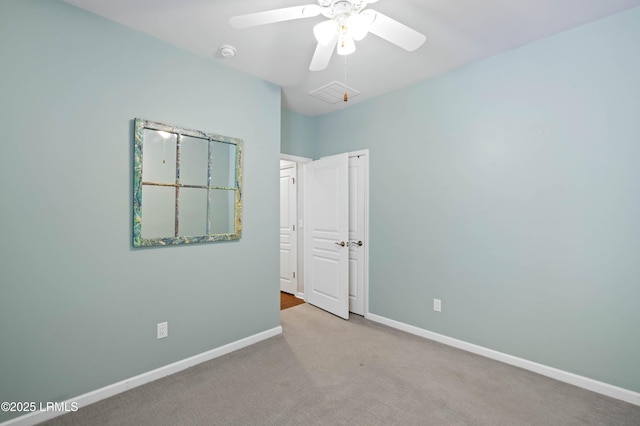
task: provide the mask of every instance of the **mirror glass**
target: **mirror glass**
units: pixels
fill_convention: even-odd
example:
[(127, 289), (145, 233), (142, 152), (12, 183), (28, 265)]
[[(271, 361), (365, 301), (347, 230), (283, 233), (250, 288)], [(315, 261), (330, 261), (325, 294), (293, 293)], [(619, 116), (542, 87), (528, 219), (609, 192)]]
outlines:
[(186, 129), (141, 119), (135, 119), (134, 168), (134, 208), (133, 247), (179, 244), (239, 239), (241, 235), (241, 222), (242, 140), (194, 130)]

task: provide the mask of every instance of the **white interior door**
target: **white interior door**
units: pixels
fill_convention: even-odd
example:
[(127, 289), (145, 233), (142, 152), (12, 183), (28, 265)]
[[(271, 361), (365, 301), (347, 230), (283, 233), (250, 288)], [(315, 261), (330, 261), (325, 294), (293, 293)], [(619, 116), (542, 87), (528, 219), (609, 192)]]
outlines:
[(305, 165), (306, 172), (305, 201), (306, 222), (305, 255), (305, 292), (307, 302), (343, 318), (349, 319), (349, 263), (348, 233), (349, 221), (348, 210), (349, 206), (348, 191), (348, 153), (323, 158)]
[(297, 292), (297, 278), (296, 274), (297, 258), (297, 244), (296, 229), (295, 225), (297, 220), (297, 201), (295, 185), (296, 171), (296, 163), (289, 163), (280, 170), (280, 287), (281, 291), (295, 295)]
[(365, 315), (365, 297), (366, 261), (366, 235), (365, 212), (366, 206), (365, 202), (366, 190), (365, 184), (366, 166), (366, 157), (362, 154), (349, 157), (349, 280), (349, 310), (356, 314)]

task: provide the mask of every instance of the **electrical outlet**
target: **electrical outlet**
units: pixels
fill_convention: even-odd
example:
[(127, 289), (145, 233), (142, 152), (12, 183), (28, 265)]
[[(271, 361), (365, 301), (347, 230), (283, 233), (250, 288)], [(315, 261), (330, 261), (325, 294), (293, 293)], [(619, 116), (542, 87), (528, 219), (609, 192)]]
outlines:
[(434, 297), (433, 302), (433, 307), (434, 311), (439, 312), (441, 312), (442, 307), (442, 303), (440, 299), (435, 299)]
[(168, 322), (157, 323), (157, 339), (165, 338), (168, 337)]

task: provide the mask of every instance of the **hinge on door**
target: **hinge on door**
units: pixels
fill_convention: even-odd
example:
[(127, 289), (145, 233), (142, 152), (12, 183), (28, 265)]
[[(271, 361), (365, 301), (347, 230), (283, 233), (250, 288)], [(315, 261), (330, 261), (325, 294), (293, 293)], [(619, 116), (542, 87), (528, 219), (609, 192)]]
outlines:
[(292, 225), (292, 230), (295, 231), (295, 225)]
[(296, 274), (294, 271), (293, 273), (293, 277), (294, 279)]
[(295, 184), (295, 177), (292, 177), (292, 183)]

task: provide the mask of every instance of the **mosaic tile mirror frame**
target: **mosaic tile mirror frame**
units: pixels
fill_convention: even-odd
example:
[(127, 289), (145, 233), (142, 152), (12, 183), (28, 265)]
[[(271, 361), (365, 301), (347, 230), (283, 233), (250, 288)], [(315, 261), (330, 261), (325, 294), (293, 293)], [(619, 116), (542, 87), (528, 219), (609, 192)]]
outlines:
[(239, 139), (196, 130), (182, 128), (148, 120), (136, 118), (134, 124), (133, 232), (133, 247), (140, 247), (212, 242), (240, 239), (242, 230), (242, 163), (243, 141)]

